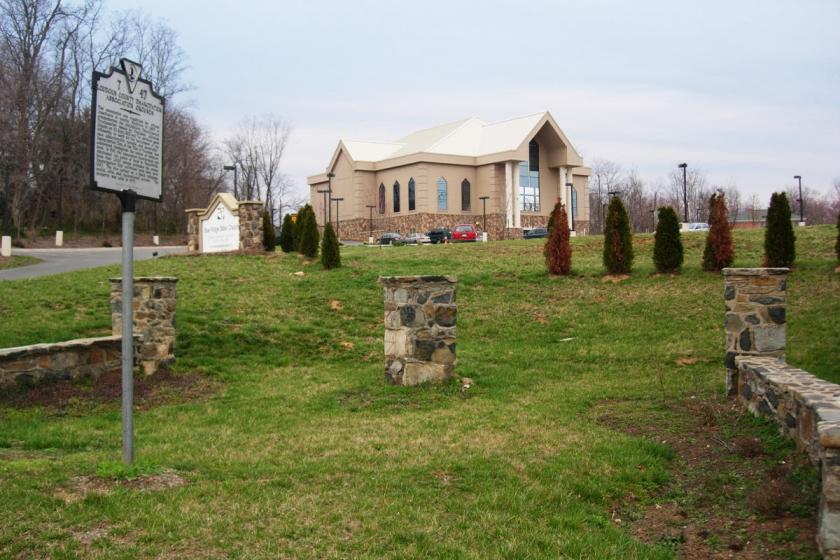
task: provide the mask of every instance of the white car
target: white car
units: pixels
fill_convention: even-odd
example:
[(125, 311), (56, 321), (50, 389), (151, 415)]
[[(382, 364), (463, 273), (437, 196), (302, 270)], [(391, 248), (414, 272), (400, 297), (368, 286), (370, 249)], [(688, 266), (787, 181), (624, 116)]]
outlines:
[(683, 223), (683, 231), (705, 231), (710, 229), (709, 224), (700, 222), (701, 223)]
[(428, 235), (421, 233), (412, 233), (402, 239), (407, 244), (426, 244), (431, 243), (431, 239)]

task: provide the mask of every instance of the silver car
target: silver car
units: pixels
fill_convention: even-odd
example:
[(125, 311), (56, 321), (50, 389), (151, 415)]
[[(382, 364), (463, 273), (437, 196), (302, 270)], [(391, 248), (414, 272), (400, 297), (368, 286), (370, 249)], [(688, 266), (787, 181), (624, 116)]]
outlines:
[(429, 236), (425, 234), (416, 232), (410, 234), (402, 239), (407, 244), (427, 244), (432, 242)]

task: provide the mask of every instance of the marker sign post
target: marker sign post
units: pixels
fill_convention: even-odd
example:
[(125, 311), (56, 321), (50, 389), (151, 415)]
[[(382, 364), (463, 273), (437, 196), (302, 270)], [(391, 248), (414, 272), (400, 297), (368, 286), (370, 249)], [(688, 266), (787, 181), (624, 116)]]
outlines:
[(160, 202), (162, 198), (162, 174), (164, 98), (156, 94), (150, 82), (141, 78), (141, 65), (127, 59), (121, 59), (119, 68), (112, 67), (108, 73), (93, 72), (92, 90), (91, 161), (91, 189), (115, 193), (122, 202), (122, 383), (123, 459), (126, 464), (132, 464), (134, 456), (133, 403), (133, 259), (135, 205), (138, 198)]

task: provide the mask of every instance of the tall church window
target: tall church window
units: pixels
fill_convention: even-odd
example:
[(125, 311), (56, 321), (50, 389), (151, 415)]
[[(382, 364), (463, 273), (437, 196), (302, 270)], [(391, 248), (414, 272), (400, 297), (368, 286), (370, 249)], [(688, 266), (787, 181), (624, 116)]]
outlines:
[(439, 177), (437, 184), (437, 206), (438, 210), (446, 211), (448, 207), (448, 184), (444, 177)]
[(522, 211), (533, 212), (539, 211), (540, 207), (540, 196), (539, 155), (539, 146), (536, 141), (532, 140), (529, 144), (529, 161), (520, 163), (519, 168), (520, 190), (520, 207)]
[(408, 185), (408, 210), (413, 212), (416, 208), (416, 185), (414, 179), (410, 178)]
[(461, 186), (461, 205), (462, 211), (468, 212), (471, 208), (471, 187), (470, 183), (467, 179), (463, 179)]
[(400, 185), (398, 181), (395, 181), (393, 188), (393, 211), (396, 213), (400, 212)]
[(378, 199), (378, 210), (379, 214), (384, 214), (386, 209), (386, 200), (385, 189), (384, 184), (380, 184), (379, 188)]

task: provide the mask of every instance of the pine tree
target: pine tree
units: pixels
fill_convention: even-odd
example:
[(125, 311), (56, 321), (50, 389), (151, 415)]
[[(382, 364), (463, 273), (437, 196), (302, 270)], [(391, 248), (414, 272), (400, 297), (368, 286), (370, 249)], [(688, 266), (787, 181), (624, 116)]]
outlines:
[(263, 213), (263, 246), (265, 251), (274, 252), (276, 245), (276, 234), (272, 218), (267, 210)]
[(555, 275), (568, 275), (571, 270), (571, 260), (572, 250), (570, 244), (570, 235), (565, 207), (562, 203), (558, 201), (555, 206), (551, 215), (551, 225), (550, 232), (545, 247), (546, 265), (550, 274)]
[(629, 220), (625, 209), (620, 199), (615, 195), (610, 202), (605, 225), (603, 259), (604, 264), (609, 274), (627, 274), (631, 272), (633, 259), (632, 236), (630, 229)]
[(321, 262), (324, 268), (328, 270), (341, 266), (340, 251), (339, 243), (336, 235), (331, 223), (328, 223), (325, 228), (321, 248)]
[(284, 217), (281, 228), (279, 239), (280, 246), (283, 252), (288, 253), (295, 249), (294, 228), (295, 225), (290, 214), (286, 214)]
[(789, 267), (793, 265), (795, 258), (795, 236), (791, 220), (791, 209), (785, 193), (773, 193), (767, 215), (767, 228), (765, 234), (764, 248), (765, 254), (765, 267)]
[(719, 271), (731, 265), (734, 258), (733, 242), (724, 195), (721, 193), (712, 195), (709, 202), (709, 220), (710, 228), (707, 235), (702, 260), (702, 268), (707, 271)]
[[(302, 253), (302, 233), (304, 229), (304, 225), (308, 218), (311, 206), (308, 204), (299, 209), (297, 219), (295, 226), (295, 250)], [(314, 217), (314, 210), (313, 215)]]
[(320, 237), (315, 219), (314, 210), (307, 204), (304, 208), (306, 211), (305, 217), (299, 225), (300, 243), (300, 252), (306, 257), (312, 259), (316, 258), (318, 254), (318, 249)]
[(684, 258), (684, 251), (681, 239), (679, 220), (673, 208), (669, 207), (662, 207), (658, 209), (657, 224), (655, 234), (655, 244), (653, 252), (653, 259), (657, 272), (666, 273), (679, 272)]

